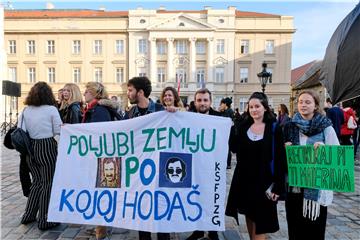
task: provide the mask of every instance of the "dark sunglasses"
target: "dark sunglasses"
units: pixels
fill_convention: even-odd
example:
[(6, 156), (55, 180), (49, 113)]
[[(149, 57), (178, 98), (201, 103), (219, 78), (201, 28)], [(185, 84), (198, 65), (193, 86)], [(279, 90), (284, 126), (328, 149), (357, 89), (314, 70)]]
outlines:
[[(174, 169), (167, 169), (167, 173), (170, 174), (174, 174)], [(177, 169), (175, 170), (176, 174), (178, 174), (182, 173), (182, 169)]]

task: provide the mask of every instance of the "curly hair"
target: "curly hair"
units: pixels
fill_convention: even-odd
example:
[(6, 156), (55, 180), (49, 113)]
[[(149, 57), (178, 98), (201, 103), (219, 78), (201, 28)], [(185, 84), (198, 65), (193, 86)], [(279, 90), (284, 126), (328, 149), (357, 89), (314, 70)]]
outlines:
[(164, 96), (166, 92), (167, 91), (171, 91), (174, 97), (174, 105), (175, 107), (179, 107), (183, 108), (184, 107), (182, 102), (178, 94), (178, 93), (175, 88), (174, 88), (170, 86), (166, 87), (165, 87), (162, 92), (160, 96), (160, 98), (161, 104), (165, 106), (164, 100)]
[(51, 105), (56, 106), (56, 101), (54, 95), (50, 86), (45, 82), (37, 82), (30, 90), (25, 100), (24, 104), (30, 106), (34, 106)]
[(150, 95), (152, 91), (151, 81), (146, 77), (133, 77), (133, 78), (129, 80), (127, 86), (133, 86), (136, 90), (137, 91), (143, 90), (144, 94), (144, 95), (147, 99)]

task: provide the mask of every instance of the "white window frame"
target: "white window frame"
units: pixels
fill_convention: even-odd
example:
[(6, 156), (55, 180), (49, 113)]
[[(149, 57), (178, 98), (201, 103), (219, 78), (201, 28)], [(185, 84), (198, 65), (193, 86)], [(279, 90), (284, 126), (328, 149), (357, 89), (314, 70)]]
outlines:
[(81, 41), (79, 40), (73, 40), (72, 45), (72, 54), (76, 54), (77, 55), (81, 53)]
[(176, 40), (176, 54), (187, 54), (187, 41), (185, 40)]
[(16, 54), (16, 40), (10, 40), (8, 41), (9, 45), (9, 54)]
[(204, 41), (196, 41), (196, 54), (198, 55), (202, 55), (206, 54), (206, 42)]
[(214, 109), (218, 109), (218, 108), (220, 105), (221, 101), (225, 96), (220, 95), (216, 95), (215, 97), (214, 95), (213, 102), (213, 107)]
[(31, 83), (35, 83), (36, 81), (36, 68), (34, 67), (30, 67), (26, 70), (28, 70), (28, 75), (27, 73), (28, 78), (28, 82)]
[(119, 39), (115, 41), (115, 53), (118, 54), (124, 54), (124, 41), (125, 40)]
[(139, 39), (138, 42), (138, 53), (141, 54), (146, 54), (147, 52), (147, 40), (145, 39)]
[(265, 40), (265, 54), (274, 54), (275, 42), (274, 40)]
[(182, 68), (177, 68), (176, 70), (176, 74), (175, 78), (176, 76), (175, 80), (176, 78), (176, 82), (177, 84), (179, 79), (180, 79), (180, 83), (186, 83), (187, 79), (186, 69)]
[(55, 54), (55, 40), (47, 40), (47, 54)]
[(48, 67), (47, 70), (47, 77), (48, 83), (55, 83), (56, 77), (55, 67)]
[(95, 67), (94, 70), (94, 81), (97, 82), (102, 83), (103, 75), (103, 68), (101, 67)]
[(216, 50), (217, 48), (217, 54), (224, 54), (225, 52), (225, 39), (217, 39)]
[(72, 73), (73, 77), (73, 83), (80, 83), (81, 81), (81, 68), (79, 67), (74, 67), (73, 70), (73, 75)]
[(196, 78), (198, 85), (199, 86), (204, 83), (205, 85), (205, 68), (197, 68), (196, 71)]
[(30, 54), (34, 54), (36, 53), (36, 49), (35, 40), (27, 40), (27, 53)]
[(17, 82), (17, 67), (9, 67), (8, 70), (8, 74), (9, 80), (13, 82)]
[(250, 40), (246, 39), (242, 39), (244, 40), (241, 40), (240, 49), (240, 53), (243, 54), (249, 54)]
[(240, 83), (248, 83), (249, 75), (249, 68), (247, 67), (240, 67), (240, 71), (239, 69), (240, 75)]
[(164, 41), (159, 41), (156, 43), (157, 53), (159, 55), (165, 55), (167, 52), (167, 43)]
[(160, 67), (158, 68), (157, 69), (157, 82), (160, 83), (165, 83), (166, 81), (166, 77), (165, 79), (166, 75), (165, 68), (161, 67)]
[(215, 83), (224, 83), (225, 75), (225, 68), (223, 67), (216, 67), (215, 70)]
[(138, 69), (138, 76), (141, 77), (146, 77), (147, 76), (146, 73), (146, 68), (145, 67), (141, 67), (139, 68)]
[(122, 67), (116, 67), (115, 72), (115, 79), (116, 83), (123, 83), (124, 81), (124, 68)]
[(103, 43), (102, 40), (94, 40), (94, 49), (93, 53), (96, 55), (102, 55), (102, 51), (103, 49), (102, 50), (103, 45), (102, 47)]
[(246, 107), (248, 102), (248, 98), (246, 97), (240, 97), (239, 102), (239, 112), (244, 113), (242, 112), (246, 111)]

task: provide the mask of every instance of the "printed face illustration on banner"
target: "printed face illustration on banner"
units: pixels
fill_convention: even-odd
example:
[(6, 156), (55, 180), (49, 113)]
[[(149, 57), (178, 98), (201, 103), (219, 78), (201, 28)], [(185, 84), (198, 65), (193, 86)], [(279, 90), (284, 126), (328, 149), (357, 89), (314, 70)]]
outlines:
[(101, 188), (120, 188), (120, 184), (121, 180), (120, 174), (121, 158), (117, 157), (113, 157), (115, 158), (98, 158), (98, 165), (97, 174), (96, 187)]
[(192, 159), (192, 154), (176, 153), (172, 153), (160, 152), (159, 187), (172, 187), (177, 188), (175, 187), (187, 188), (191, 187)]

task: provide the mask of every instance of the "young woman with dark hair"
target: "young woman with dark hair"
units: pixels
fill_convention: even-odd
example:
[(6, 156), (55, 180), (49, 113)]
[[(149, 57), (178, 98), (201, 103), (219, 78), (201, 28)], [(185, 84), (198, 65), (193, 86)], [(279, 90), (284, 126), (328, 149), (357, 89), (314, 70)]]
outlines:
[(38, 212), (38, 229), (45, 230), (57, 226), (59, 223), (48, 222), (47, 219), (48, 206), (50, 198), (51, 187), (54, 173), (57, 155), (57, 143), (53, 136), (60, 134), (60, 129), (62, 122), (58, 111), (55, 106), (56, 102), (50, 86), (44, 82), (37, 82), (31, 89), (25, 101), (27, 106), (19, 117), (18, 123), (18, 127), (21, 127), (28, 132), (32, 142), (32, 146), (34, 154), (33, 158), (27, 158), (29, 167), (33, 178), (33, 182), (31, 186), (29, 196), (24, 214), (20, 223), (25, 224), (36, 221), (36, 217)]
[[(236, 135), (232, 135), (230, 139), (230, 144), (233, 152), (237, 153), (237, 163), (230, 189), (226, 211), (226, 215), (231, 216), (238, 220), (238, 213), (245, 215), (247, 227), (249, 235), (251, 240), (265, 239), (267, 233), (272, 233), (279, 230), (279, 226), (277, 214), (277, 201), (280, 195), (285, 192), (285, 181), (286, 159), (282, 131), (278, 125), (273, 125), (275, 118), (269, 107), (266, 95), (260, 92), (255, 92), (249, 97), (247, 113), (243, 122), (241, 122)], [(272, 160), (274, 160), (273, 165), (274, 170), (272, 173)]]

